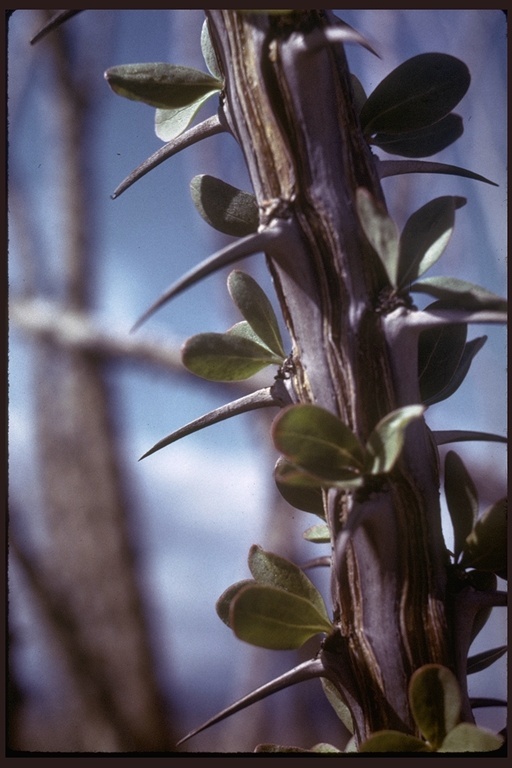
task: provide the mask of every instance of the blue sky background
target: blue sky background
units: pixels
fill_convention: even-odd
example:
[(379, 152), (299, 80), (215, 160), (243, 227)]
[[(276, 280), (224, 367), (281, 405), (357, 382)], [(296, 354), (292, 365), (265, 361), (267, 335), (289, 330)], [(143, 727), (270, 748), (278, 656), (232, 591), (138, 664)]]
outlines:
[[(136, 501), (133, 528), (141, 565), (141, 577), (164, 689), (186, 699), (182, 730), (186, 730), (247, 691), (250, 677), (257, 684), (288, 668), (291, 655), (252, 651), (235, 639), (215, 615), (214, 602), (229, 584), (248, 576), (246, 557), (253, 542), (271, 548), (274, 526), (288, 525), (299, 543), (290, 548), (304, 560), (319, 554), (319, 547), (300, 543), (301, 531), (316, 521), (288, 507), (277, 520), (269, 517), (274, 498), (271, 474), (276, 457), (261, 421), (252, 415), (242, 416), (192, 436), (138, 464), (138, 457), (165, 434), (231, 398), (209, 384), (119, 365), (108, 372), (115, 396), (124, 467)], [(204, 68), (199, 46), (201, 11), (88, 11), (67, 23), (76, 35), (76, 59), (96, 71), (97, 106), (90, 130), (90, 178), (94, 216), (94, 314), (106, 329), (126, 334), (137, 317), (176, 278), (229, 240), (209, 228), (196, 213), (187, 189), (191, 177), (207, 172), (245, 189), (250, 189), (239, 149), (230, 135), (215, 136), (165, 162), (113, 202), (109, 196), (121, 180), (162, 144), (153, 131), (153, 109), (115, 96), (103, 80), (103, 70), (112, 65), (149, 61), (165, 61)], [(499, 183), (499, 188), (451, 176), (410, 175), (382, 181), (390, 211), (402, 227), (411, 213), (435, 196), (449, 194), (467, 196), (468, 204), (458, 212), (455, 231), (445, 255), (429, 274), (445, 274), (467, 279), (504, 296), (506, 285), (506, 21), (502, 11), (343, 11), (337, 13), (369, 38), (381, 54), (381, 60), (354, 45), (346, 50), (353, 69), (368, 93), (398, 64), (419, 52), (447, 52), (467, 62), (472, 76), (471, 89), (455, 111), (464, 117), (465, 134), (435, 159), (466, 167)], [(43, 277), (50, 297), (59, 266), (59, 193), (51, 167), (58, 159), (58, 148), (52, 140), (52, 116), (45, 88), (49, 80), (40, 51), (27, 46), (35, 24), (32, 11), (16, 11), (9, 24), (10, 169), (29, 189), (31, 213), (41, 226), (44, 252), (52, 254)], [(505, 433), (506, 337), (501, 327), (470, 327), (468, 337), (490, 335), (463, 385), (451, 399), (428, 409), (427, 420), (432, 429), (466, 428)], [(31, 345), (13, 327), (10, 345), (10, 434), (11, 494), (25, 511), (33, 540), (43, 535), (39, 528), (32, 414)], [(195, 332), (225, 329), (239, 318), (230, 305), (225, 282), (227, 273), (211, 277), (182, 295), (152, 318), (138, 335), (178, 345)], [(51, 695), (52, 672), (27, 605), (21, 593), (13, 599), (13, 620), (23, 632), (24, 642), (17, 661), (23, 681), (42, 697)], [(505, 450), (500, 444), (470, 443), (451, 446), (467, 461), (479, 460), (485, 476), (499, 477), (498, 497), (505, 489)], [(506, 695), (505, 662), (500, 661), (483, 674), (471, 678), (473, 694)], [(14, 297), (23, 290), (19, 237), (10, 231), (10, 289)], [(478, 637), (475, 651), (504, 642), (504, 610), (493, 611), (494, 638)], [(247, 266), (273, 297), (262, 256), (254, 256)], [(501, 729), (505, 718), (501, 710), (480, 711), (479, 721)], [(264, 653), (273, 657), (262, 678), (256, 672)], [(213, 98), (198, 115), (204, 118), (216, 110)]]

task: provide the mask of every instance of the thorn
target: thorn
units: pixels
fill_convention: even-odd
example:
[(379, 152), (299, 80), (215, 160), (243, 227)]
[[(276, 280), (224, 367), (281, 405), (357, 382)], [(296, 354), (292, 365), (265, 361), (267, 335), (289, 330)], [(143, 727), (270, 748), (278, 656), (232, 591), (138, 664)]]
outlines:
[(61, 11), (57, 11), (35, 35), (31, 38), (30, 43), (32, 45), (36, 44), (48, 34), (70, 18), (82, 11), (80, 10), (63, 10)]
[(498, 184), (480, 175), (468, 170), (452, 165), (435, 162), (416, 160), (381, 160), (375, 156), (377, 171), (380, 179), (396, 175), (414, 173), (427, 173), (456, 175), (467, 178), (480, 181), (495, 186), (499, 186)]
[(263, 699), (270, 695), (297, 683), (320, 677), (328, 677), (321, 659), (311, 659), (258, 688), (220, 712), (177, 742), (176, 746), (180, 745), (200, 732), (258, 701)]
[(182, 150), (194, 144), (203, 139), (227, 131), (226, 127), (221, 122), (218, 115), (214, 115), (186, 131), (174, 139), (163, 146), (142, 163), (133, 171), (120, 183), (111, 196), (112, 200), (116, 199), (135, 182), (167, 159)]
[(436, 431), (431, 431), (435, 442), (438, 446), (453, 442), (476, 441), (487, 441), (503, 443), (507, 443), (508, 441), (506, 437), (495, 434), (475, 431), (461, 430), (438, 430)]
[(265, 251), (273, 244), (285, 237), (284, 224), (280, 222), (261, 231), (247, 236), (238, 240), (222, 249), (195, 267), (168, 288), (156, 302), (142, 315), (132, 328), (131, 333), (136, 330), (157, 310), (170, 300), (183, 291), (214, 272), (235, 262), (236, 261), (259, 252)]

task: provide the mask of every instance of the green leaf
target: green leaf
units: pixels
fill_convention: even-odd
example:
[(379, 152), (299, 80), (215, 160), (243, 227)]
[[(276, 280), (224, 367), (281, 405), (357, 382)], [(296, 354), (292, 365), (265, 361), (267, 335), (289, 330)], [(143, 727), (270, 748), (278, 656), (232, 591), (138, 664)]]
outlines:
[(166, 142), (172, 141), (184, 131), (188, 127), (203, 104), (218, 91), (212, 90), (191, 103), (183, 106), (171, 109), (157, 109), (155, 115), (155, 132), (158, 138)]
[(429, 294), (444, 302), (446, 308), (461, 308), (471, 310), (488, 309), (506, 311), (507, 307), (506, 300), (481, 287), (457, 278), (441, 277), (431, 277), (415, 283), (411, 287), (412, 291)]
[(373, 474), (378, 474), (390, 472), (398, 458), (402, 450), (405, 438), (405, 430), (412, 421), (421, 417), (425, 409), (423, 405), (412, 405), (397, 409), (381, 419), (371, 434), (366, 445), (367, 457), (365, 467), (366, 472)]
[(341, 750), (330, 744), (324, 742), (320, 742), (312, 747), (311, 752), (316, 753), (326, 754), (337, 753), (341, 753)]
[(451, 113), (432, 125), (429, 125), (414, 131), (395, 133), (378, 132), (372, 138), (370, 143), (390, 154), (410, 158), (418, 158), (429, 157), (442, 151), (456, 141), (463, 133), (463, 119), (458, 115)]
[(275, 587), (259, 584), (247, 586), (238, 592), (231, 604), (230, 613), (230, 625), (239, 639), (257, 646), (277, 650), (287, 650), (299, 648), (311, 637), (322, 632), (330, 632), (332, 628), (331, 624), (308, 599)]
[(204, 60), (209, 71), (214, 78), (221, 82), (223, 81), (222, 73), (221, 73), (215, 52), (212, 45), (208, 24), (208, 19), (205, 19), (203, 23), (201, 34), (201, 49)]
[(359, 113), (367, 99), (367, 97), (362, 84), (358, 78), (353, 74), (351, 72), (350, 77), (354, 98), (356, 112)]
[(352, 431), (332, 413), (316, 405), (303, 404), (290, 406), (283, 409), (273, 422), (272, 433), (275, 447), (292, 463), (327, 482), (356, 479), (360, 475), (364, 461), (364, 450)]
[(254, 195), (238, 189), (217, 178), (205, 174), (194, 177), (189, 185), (193, 202), (203, 219), (215, 229), (225, 234), (242, 237), (257, 231), (259, 220), (258, 207)]
[(304, 539), (313, 543), (330, 543), (330, 532), (328, 526), (324, 524), (319, 524), (309, 527), (303, 534)]
[(274, 472), (274, 477), (278, 490), (286, 501), (292, 506), (296, 508), (316, 515), (322, 518), (325, 517), (323, 502), (323, 497), (322, 488), (317, 479), (306, 473), (287, 461), (282, 457), (278, 458)]
[(366, 753), (371, 752), (431, 752), (430, 747), (423, 741), (413, 736), (398, 731), (384, 730), (375, 733), (360, 745), (358, 752)]
[(254, 279), (249, 275), (239, 270), (233, 270), (228, 277), (228, 289), (234, 302), (246, 320), (263, 343), (282, 360), (285, 356), (277, 319), (272, 306), (265, 293)]
[(466, 93), (470, 83), (470, 75), (467, 66), (455, 57), (441, 53), (428, 53), (415, 56), (400, 65), (381, 82), (370, 95), (361, 112), (360, 119), (365, 134), (371, 135), (377, 132), (386, 132), (395, 133), (415, 130), (434, 124), (450, 113)]
[(448, 324), (424, 330), (419, 334), (418, 351), (418, 376), (421, 399), (426, 405), (435, 403), (439, 395), (448, 387), (458, 368), (465, 348), (467, 335), (467, 326), (463, 324)]
[(365, 188), (358, 188), (356, 192), (356, 203), (359, 219), (364, 232), (368, 240), (378, 255), (385, 269), (392, 286), (396, 288), (398, 277), (399, 249), (399, 236), (397, 228), (394, 222), (388, 215), (383, 206), (375, 200)]
[(503, 498), (490, 507), (476, 523), (472, 531), (468, 536), (464, 545), (461, 563), (462, 567), (471, 567), (481, 571), (490, 571), (506, 579), (507, 549), (507, 499)]
[(483, 671), (489, 667), (505, 654), (506, 654), (509, 647), (505, 646), (494, 648), (469, 657), (467, 661), (467, 673), (468, 675)]
[(246, 586), (254, 584), (253, 579), (245, 579), (235, 583), (227, 588), (218, 599), (215, 606), (219, 618), (230, 628), (230, 621), (229, 612), (231, 603), (235, 596)]
[(478, 514), (478, 496), (476, 488), (461, 458), (453, 451), (449, 451), (446, 455), (444, 469), (444, 487), (447, 505), (454, 531), (454, 554), (456, 563), (462, 551), (466, 539), (472, 529)]
[(183, 363), (187, 369), (198, 376), (213, 381), (239, 381), (250, 377), (266, 366), (273, 364), (279, 364), (283, 361), (276, 356), (267, 348), (246, 337), (240, 333), (232, 330), (231, 333), (207, 333), (199, 334), (188, 339), (182, 347), (182, 357)]
[(458, 683), (453, 673), (447, 668), (437, 664), (428, 664), (417, 670), (412, 676), (409, 687), (409, 699), (413, 716), (420, 730), (435, 751), (439, 748), (447, 734), (460, 721), (461, 701)]
[(398, 288), (404, 288), (428, 270), (440, 257), (445, 249), (453, 230), (455, 219), (455, 210), (466, 204), (465, 197), (442, 196), (435, 199), (426, 204), (410, 216), (401, 234), (399, 247)]
[(324, 693), (329, 702), (333, 708), (336, 714), (348, 731), (353, 734), (354, 732), (354, 728), (352, 716), (348, 707), (343, 700), (338, 690), (331, 681), (326, 678), (321, 678), (321, 682)]
[(472, 360), (487, 340), (487, 336), (483, 336), (476, 338), (465, 344), (463, 352), (456, 369), (448, 383), (432, 397), (425, 400), (425, 404), (429, 406), (448, 398), (459, 388), (469, 371)]
[(265, 551), (257, 545), (253, 545), (250, 550), (248, 559), (250, 572), (257, 583), (272, 586), (301, 597), (309, 601), (328, 623), (329, 619), (323, 598), (318, 590), (301, 569), (291, 562), (273, 553)]
[(503, 738), (489, 731), (469, 723), (460, 723), (448, 733), (438, 751), (443, 753), (448, 752), (490, 752), (499, 749), (503, 743)]
[(132, 100), (141, 101), (158, 109), (169, 110), (177, 110), (192, 105), (222, 88), (222, 81), (208, 74), (194, 68), (166, 63), (139, 63), (112, 67), (105, 72), (105, 78), (113, 91), (117, 94)]
[(273, 743), (263, 743), (256, 746), (254, 750), (255, 753), (309, 753), (312, 751), (298, 747), (286, 746), (278, 745)]

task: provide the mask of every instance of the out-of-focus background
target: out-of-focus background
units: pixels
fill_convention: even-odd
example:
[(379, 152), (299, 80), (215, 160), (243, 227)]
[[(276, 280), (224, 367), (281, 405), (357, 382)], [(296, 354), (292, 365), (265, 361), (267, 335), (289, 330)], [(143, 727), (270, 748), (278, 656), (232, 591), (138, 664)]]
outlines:
[[(46, 20), (48, 11), (16, 10), (8, 23), (10, 345), (9, 350), (9, 687), (9, 746), (16, 750), (83, 752), (174, 751), (175, 740), (234, 700), (316, 652), (315, 641), (297, 653), (257, 650), (238, 641), (215, 614), (214, 603), (228, 585), (249, 575), (245, 558), (254, 542), (301, 563), (326, 551), (302, 540), (302, 531), (316, 521), (278, 498), (271, 478), (276, 456), (267, 432), (273, 412), (243, 415), (186, 438), (139, 463), (139, 456), (170, 431), (249, 390), (242, 385), (213, 385), (189, 375), (180, 365), (179, 345), (194, 332), (224, 330), (239, 319), (228, 298), (225, 271), (182, 294), (134, 335), (128, 333), (135, 320), (173, 280), (230, 240), (209, 228), (195, 211), (187, 186), (195, 174), (208, 173), (250, 190), (239, 148), (229, 135), (214, 136), (163, 163), (113, 202), (109, 197), (120, 181), (162, 144), (154, 134), (152, 108), (114, 96), (103, 79), (104, 69), (117, 64), (163, 61), (205, 68), (200, 51), (201, 11), (86, 11), (33, 47), (28, 41)], [(452, 176), (408, 175), (382, 181), (391, 213), (400, 224), (415, 210), (438, 194), (466, 195), (448, 251), (432, 273), (461, 277), (503, 295), (506, 284), (506, 18), (502, 11), (343, 11), (335, 12), (372, 40), (382, 59), (352, 45), (347, 51), (352, 68), (369, 94), (387, 73), (410, 56), (429, 51), (449, 52), (469, 64), (473, 84), (456, 111), (465, 118), (463, 138), (432, 159), (463, 166), (500, 184), (496, 187)], [(206, 753), (250, 751), (261, 741), (308, 746), (325, 740), (342, 748), (346, 735), (324, 698), (318, 680), (275, 695), (197, 737), (181, 749)], [(433, 429), (467, 428), (505, 434), (505, 331), (498, 327), (474, 326), (467, 336), (489, 335), (461, 388), (452, 398), (429, 409), (426, 420)], [(505, 493), (505, 448), (492, 442), (453, 445), (476, 477), (482, 511)], [(470, 678), (472, 695), (506, 696), (506, 661)], [(505, 643), (505, 610), (499, 608), (475, 643), (474, 652)], [(506, 721), (503, 708), (477, 711), (478, 722), (499, 731)], [(242, 264), (273, 295), (262, 255)], [(310, 574), (329, 599), (326, 575), (317, 568)], [(198, 119), (215, 113), (214, 99), (203, 107)], [(269, 369), (258, 381), (271, 384), (275, 372)]]

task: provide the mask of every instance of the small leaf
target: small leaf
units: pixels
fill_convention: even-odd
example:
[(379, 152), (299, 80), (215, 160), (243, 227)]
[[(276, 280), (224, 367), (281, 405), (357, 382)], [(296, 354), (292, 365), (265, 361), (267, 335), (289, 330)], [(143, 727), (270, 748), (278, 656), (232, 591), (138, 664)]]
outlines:
[(317, 515), (323, 519), (325, 516), (323, 502), (323, 497), (322, 488), (318, 481), (294, 465), (286, 461), (282, 456), (278, 458), (274, 472), (274, 477), (278, 490), (286, 501), (292, 506), (298, 509)]
[(449, 146), (462, 136), (464, 128), (462, 118), (454, 113), (450, 113), (437, 122), (414, 131), (395, 133), (377, 132), (369, 142), (390, 154), (410, 158), (418, 158), (429, 157), (440, 152)]
[(434, 396), (425, 400), (425, 404), (429, 406), (448, 398), (459, 388), (469, 371), (472, 360), (487, 340), (487, 336), (483, 336), (474, 339), (466, 343), (457, 367), (449, 382)]
[(447, 505), (454, 531), (454, 554), (456, 563), (462, 551), (466, 539), (472, 529), (478, 513), (478, 496), (476, 488), (461, 458), (453, 451), (449, 451), (445, 456), (444, 487)]
[(394, 221), (390, 218), (382, 205), (373, 199), (369, 192), (363, 188), (358, 188), (356, 194), (356, 202), (359, 219), (364, 232), (368, 240), (378, 255), (385, 269), (392, 286), (396, 288), (398, 277), (399, 249), (399, 234)]
[(250, 377), (266, 366), (273, 364), (279, 364), (283, 361), (277, 357), (266, 348), (241, 334), (234, 332), (222, 334), (218, 333), (207, 333), (199, 334), (188, 339), (182, 347), (182, 357), (183, 363), (188, 370), (201, 377), (213, 381), (239, 381)]
[(195, 206), (203, 219), (215, 229), (225, 234), (242, 237), (257, 231), (259, 220), (258, 207), (254, 195), (238, 189), (217, 178), (205, 174), (194, 177), (190, 184), (191, 195)]
[(375, 733), (360, 745), (358, 752), (368, 753), (369, 752), (431, 752), (430, 747), (423, 741), (413, 736), (398, 731), (384, 730)]
[(312, 751), (298, 747), (286, 746), (278, 745), (273, 743), (263, 743), (256, 746), (254, 750), (255, 753), (309, 753)]
[(470, 75), (467, 67), (464, 63), (452, 56), (440, 53), (427, 53), (415, 56), (401, 64), (382, 81), (370, 95), (360, 115), (361, 124), (366, 135), (370, 135), (379, 132), (388, 132), (395, 133), (415, 130), (434, 124), (450, 113), (466, 93), (470, 83)]
[(490, 507), (476, 523), (472, 531), (468, 536), (464, 545), (461, 563), (462, 567), (470, 567), (483, 571), (489, 571), (495, 573), (502, 578), (506, 578), (507, 552), (507, 500), (503, 498)]
[(337, 753), (341, 753), (341, 750), (330, 744), (324, 742), (320, 742), (312, 747), (311, 752), (316, 753), (326, 754)]
[(212, 90), (191, 103), (183, 106), (172, 109), (157, 109), (155, 115), (155, 132), (158, 138), (166, 142), (172, 141), (184, 131), (188, 127), (203, 104), (218, 91)]
[(275, 447), (292, 463), (326, 481), (348, 480), (355, 479), (360, 475), (364, 460), (364, 450), (352, 431), (332, 413), (316, 405), (303, 404), (290, 406), (282, 410), (273, 422), (272, 433)]
[(326, 697), (333, 708), (336, 714), (348, 731), (353, 734), (354, 732), (354, 728), (352, 716), (348, 707), (343, 700), (337, 688), (326, 678), (321, 678), (321, 683)]
[(412, 421), (421, 417), (425, 409), (423, 405), (412, 405), (397, 409), (381, 419), (371, 434), (366, 445), (367, 456), (365, 470), (372, 474), (390, 473), (402, 450), (405, 438), (405, 430)]
[(208, 74), (194, 68), (166, 63), (143, 63), (117, 66), (111, 68), (106, 71), (104, 76), (112, 90), (117, 94), (132, 100), (141, 101), (158, 109), (168, 110), (177, 110), (189, 106), (219, 90), (222, 86), (222, 82)]
[(219, 618), (230, 628), (230, 618), (229, 614), (231, 602), (241, 589), (254, 583), (253, 579), (245, 579), (235, 583), (227, 588), (218, 599), (215, 606)]
[(489, 731), (469, 723), (460, 723), (448, 733), (438, 751), (443, 753), (450, 752), (490, 752), (499, 749), (503, 743), (503, 738)]
[(448, 324), (422, 331), (419, 336), (418, 349), (418, 375), (421, 398), (424, 403), (431, 404), (436, 401), (437, 396), (447, 388), (458, 368), (465, 348), (467, 335), (467, 326), (463, 324)]
[(211, 75), (219, 81), (223, 80), (215, 52), (213, 48), (208, 25), (208, 19), (205, 19), (203, 23), (201, 34), (201, 49), (204, 60)]
[(427, 271), (441, 256), (451, 236), (455, 220), (455, 210), (465, 204), (465, 198), (448, 196), (436, 198), (423, 206), (409, 217), (401, 234), (399, 247), (400, 253), (398, 271), (398, 287), (403, 288)]
[(251, 573), (256, 582), (282, 589), (305, 599), (314, 605), (317, 610), (328, 623), (329, 619), (324, 601), (320, 593), (303, 571), (290, 561), (273, 553), (265, 551), (257, 545), (253, 545), (250, 550), (248, 562)]
[(311, 637), (322, 632), (330, 633), (332, 626), (310, 601), (302, 597), (268, 585), (255, 584), (244, 587), (232, 601), (230, 611), (230, 625), (239, 639), (257, 646), (277, 650), (287, 650), (299, 648)]
[(459, 722), (461, 705), (459, 686), (454, 674), (447, 668), (437, 664), (428, 664), (417, 670), (412, 676), (409, 687), (409, 697), (412, 713), (417, 724), (422, 733), (434, 750), (439, 748), (447, 734)]
[(313, 543), (330, 543), (330, 532), (328, 526), (324, 524), (318, 524), (307, 529), (303, 534), (304, 539)]
[(441, 277), (431, 277), (415, 283), (411, 286), (411, 290), (431, 295), (444, 302), (447, 308), (460, 308), (473, 310), (488, 309), (506, 311), (507, 307), (506, 300), (481, 287), (457, 278)]
[(277, 319), (272, 306), (265, 293), (254, 279), (249, 275), (239, 270), (233, 270), (228, 277), (228, 289), (234, 302), (246, 320), (263, 343), (271, 350), (282, 359), (285, 357), (282, 340)]
[(467, 661), (467, 673), (468, 675), (483, 671), (489, 667), (505, 654), (506, 654), (509, 647), (505, 646), (494, 648), (469, 657)]

